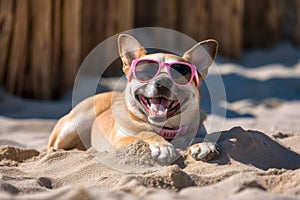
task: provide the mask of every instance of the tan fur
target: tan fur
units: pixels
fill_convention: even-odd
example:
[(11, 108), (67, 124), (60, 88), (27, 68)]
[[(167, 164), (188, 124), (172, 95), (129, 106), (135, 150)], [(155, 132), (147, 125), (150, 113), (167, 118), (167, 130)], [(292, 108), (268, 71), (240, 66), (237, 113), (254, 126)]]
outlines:
[(81, 131), (88, 135), (91, 130), (92, 124), (97, 116), (102, 114), (106, 110), (110, 107), (112, 98), (112, 92), (108, 92), (106, 93), (100, 94), (89, 98), (80, 103), (68, 114), (64, 116), (58, 121), (53, 130), (50, 136), (48, 144), (48, 149), (71, 149), (75, 148), (83, 150), (87, 148), (85, 146), (82, 142), (77, 129), (75, 116), (83, 115), (82, 123), (88, 126), (87, 130)]

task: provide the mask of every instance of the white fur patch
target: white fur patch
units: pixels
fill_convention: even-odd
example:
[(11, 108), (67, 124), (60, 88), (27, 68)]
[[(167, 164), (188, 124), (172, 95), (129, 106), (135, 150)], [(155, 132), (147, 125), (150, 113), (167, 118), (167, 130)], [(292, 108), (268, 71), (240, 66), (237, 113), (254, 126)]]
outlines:
[(151, 151), (151, 155), (152, 159), (156, 161), (161, 164), (169, 164), (176, 159), (177, 154), (175, 149), (172, 144), (164, 145), (154, 144), (150, 144), (149, 147)]

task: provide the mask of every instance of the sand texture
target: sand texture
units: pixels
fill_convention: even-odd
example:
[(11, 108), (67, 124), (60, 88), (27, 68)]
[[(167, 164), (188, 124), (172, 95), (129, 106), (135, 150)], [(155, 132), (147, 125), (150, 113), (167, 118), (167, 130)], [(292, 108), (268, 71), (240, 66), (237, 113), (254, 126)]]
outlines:
[(99, 153), (92, 149), (85, 151), (74, 150), (68, 151), (61, 150), (48, 153), (30, 148), (5, 145), (0, 148), (1, 199), (84, 199), (97, 199), (106, 198), (117, 199), (121, 197), (127, 199), (155, 199), (155, 197), (162, 197), (172, 199), (196, 199), (201, 196), (201, 199), (211, 199), (211, 195), (216, 199), (247, 199), (251, 198), (276, 199), (300, 199), (300, 143), (295, 144), (291, 142), (300, 138), (294, 135), (281, 138), (269, 136), (259, 131), (246, 131), (239, 127), (235, 127), (230, 130), (222, 132), (219, 142), (222, 153), (218, 159), (208, 163), (194, 160), (181, 151), (182, 157), (173, 165), (161, 167), (151, 162), (149, 150), (146, 143), (139, 141), (120, 151), (111, 154)]

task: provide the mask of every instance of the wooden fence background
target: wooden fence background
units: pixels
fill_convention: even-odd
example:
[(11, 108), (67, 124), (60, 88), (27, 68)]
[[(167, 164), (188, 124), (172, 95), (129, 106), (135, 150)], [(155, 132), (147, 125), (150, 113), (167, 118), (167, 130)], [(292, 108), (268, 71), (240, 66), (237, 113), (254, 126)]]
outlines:
[[(284, 39), (298, 45), (300, 44), (300, 0), (294, 0), (153, 0), (0, 0), (0, 83), (11, 93), (31, 98), (44, 99), (51, 99), (56, 98), (65, 91), (72, 88), (74, 79), (81, 62), (91, 49), (99, 43), (112, 35), (131, 28), (149, 26), (156, 26), (174, 29), (186, 34), (199, 41), (208, 38), (216, 38), (220, 44), (220, 53), (231, 58), (238, 59), (245, 47), (272, 47)], [(105, 75), (113, 75), (111, 71)]]

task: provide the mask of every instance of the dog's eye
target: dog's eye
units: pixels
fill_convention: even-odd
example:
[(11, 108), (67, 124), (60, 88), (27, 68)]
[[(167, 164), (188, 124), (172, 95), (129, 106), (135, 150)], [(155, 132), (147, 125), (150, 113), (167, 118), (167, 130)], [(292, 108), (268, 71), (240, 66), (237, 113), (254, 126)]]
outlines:
[(191, 68), (187, 65), (181, 64), (173, 64), (170, 69), (171, 75), (174, 80), (175, 81), (179, 84), (187, 84), (190, 80), (192, 76), (192, 72)]
[(184, 76), (188, 74), (191, 74), (191, 68), (189, 66), (182, 64), (173, 64), (171, 68), (172, 70), (173, 73), (174, 71), (174, 75), (180, 76)]
[(171, 74), (175, 76), (174, 77), (184, 76), (189, 75), (192, 73), (191, 70), (192, 69), (188, 66), (183, 64), (173, 64), (171, 67), (171, 72), (174, 74)]
[(143, 81), (152, 79), (156, 74), (158, 72), (159, 66), (156, 62), (146, 61), (141, 61), (137, 63), (135, 70), (136, 78), (137, 78)]

